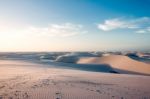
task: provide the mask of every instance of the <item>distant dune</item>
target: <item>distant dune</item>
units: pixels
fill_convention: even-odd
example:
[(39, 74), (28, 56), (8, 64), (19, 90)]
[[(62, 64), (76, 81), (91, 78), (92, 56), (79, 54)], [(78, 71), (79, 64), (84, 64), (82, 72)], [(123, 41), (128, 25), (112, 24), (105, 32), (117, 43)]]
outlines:
[(107, 64), (111, 66), (116, 72), (123, 73), (139, 74), (141, 74), (150, 75), (150, 64), (145, 64), (147, 63), (140, 62), (136, 60), (132, 59), (127, 56), (119, 55), (108, 55), (110, 56), (96, 57), (86, 57), (80, 58), (78, 62), (76, 63), (81, 64)]

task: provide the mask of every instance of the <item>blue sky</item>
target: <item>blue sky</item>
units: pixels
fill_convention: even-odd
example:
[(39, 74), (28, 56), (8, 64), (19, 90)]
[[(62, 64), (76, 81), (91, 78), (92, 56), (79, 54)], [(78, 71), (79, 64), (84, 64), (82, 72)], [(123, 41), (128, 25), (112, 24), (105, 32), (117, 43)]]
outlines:
[(96, 51), (111, 50), (109, 51), (116, 50), (143, 50), (150, 51), (150, 9), (150, 0), (0, 0), (0, 45), (0, 51)]

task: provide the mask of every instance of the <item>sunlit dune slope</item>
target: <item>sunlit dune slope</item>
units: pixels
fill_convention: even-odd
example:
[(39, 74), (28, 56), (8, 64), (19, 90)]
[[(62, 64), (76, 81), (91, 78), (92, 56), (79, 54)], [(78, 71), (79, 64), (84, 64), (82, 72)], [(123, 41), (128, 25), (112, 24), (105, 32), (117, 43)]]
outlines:
[(126, 56), (120, 55), (108, 55), (110, 56), (96, 57), (90, 57), (86, 58), (88, 57), (84, 58), (85, 57), (78, 59), (80, 60), (76, 63), (81, 64), (107, 64), (111, 66), (112, 66), (112, 69), (113, 67), (115, 71), (122, 73), (134, 73), (145, 74), (150, 75), (150, 65), (145, 63), (134, 60)]

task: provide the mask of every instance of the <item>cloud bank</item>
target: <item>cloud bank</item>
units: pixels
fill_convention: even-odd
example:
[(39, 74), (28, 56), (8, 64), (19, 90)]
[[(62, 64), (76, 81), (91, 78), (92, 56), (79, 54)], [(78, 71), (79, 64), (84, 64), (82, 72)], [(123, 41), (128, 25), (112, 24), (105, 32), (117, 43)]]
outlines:
[(65, 23), (63, 24), (49, 24), (49, 26), (47, 27), (37, 27), (31, 26), (26, 30), (28, 30), (27, 32), (38, 34), (44, 36), (44, 35), (47, 36), (56, 36), (65, 37), (72, 36), (85, 33), (88, 31), (83, 30), (83, 26), (79, 24)]
[(1, 28), (0, 26), (0, 36), (1, 36), (0, 38), (10, 38), (8, 37), (12, 38), (27, 37), (38, 37), (36, 36), (45, 37), (55, 37), (53, 36), (60, 37), (68, 37), (82, 34), (87, 33), (87, 31), (83, 29), (83, 25), (70, 23), (65, 23), (61, 24), (49, 24), (48, 26), (44, 27), (37, 27), (33, 25), (20, 26), (10, 25), (12, 26), (0, 24)]
[(103, 22), (105, 23), (101, 23), (97, 25), (98, 29), (105, 31), (108, 31), (120, 29), (125, 29), (132, 30), (136, 33), (149, 33), (150, 31), (150, 18), (148, 17), (142, 17), (140, 18), (133, 18), (135, 19), (129, 18), (130, 19), (124, 18), (120, 18), (108, 19)]

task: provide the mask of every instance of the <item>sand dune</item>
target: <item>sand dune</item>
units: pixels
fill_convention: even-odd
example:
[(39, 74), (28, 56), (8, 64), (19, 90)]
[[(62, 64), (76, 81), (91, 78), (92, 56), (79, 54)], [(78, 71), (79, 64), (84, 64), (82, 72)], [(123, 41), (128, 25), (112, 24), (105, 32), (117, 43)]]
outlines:
[(107, 64), (111, 66), (115, 71), (122, 73), (130, 73), (137, 74), (135, 73), (139, 74), (137, 73), (141, 74), (145, 74), (150, 75), (150, 65), (145, 63), (134, 60), (126, 56), (120, 55), (108, 55), (110, 56), (96, 57), (80, 58), (78, 62), (76, 63), (81, 64)]
[(77, 70), (65, 69), (51, 68), (44, 65), (38, 64), (19, 61), (0, 60), (0, 65), (0, 99), (150, 99), (150, 80), (149, 76), (129, 75), (125, 75), (105, 73), (91, 72)]

